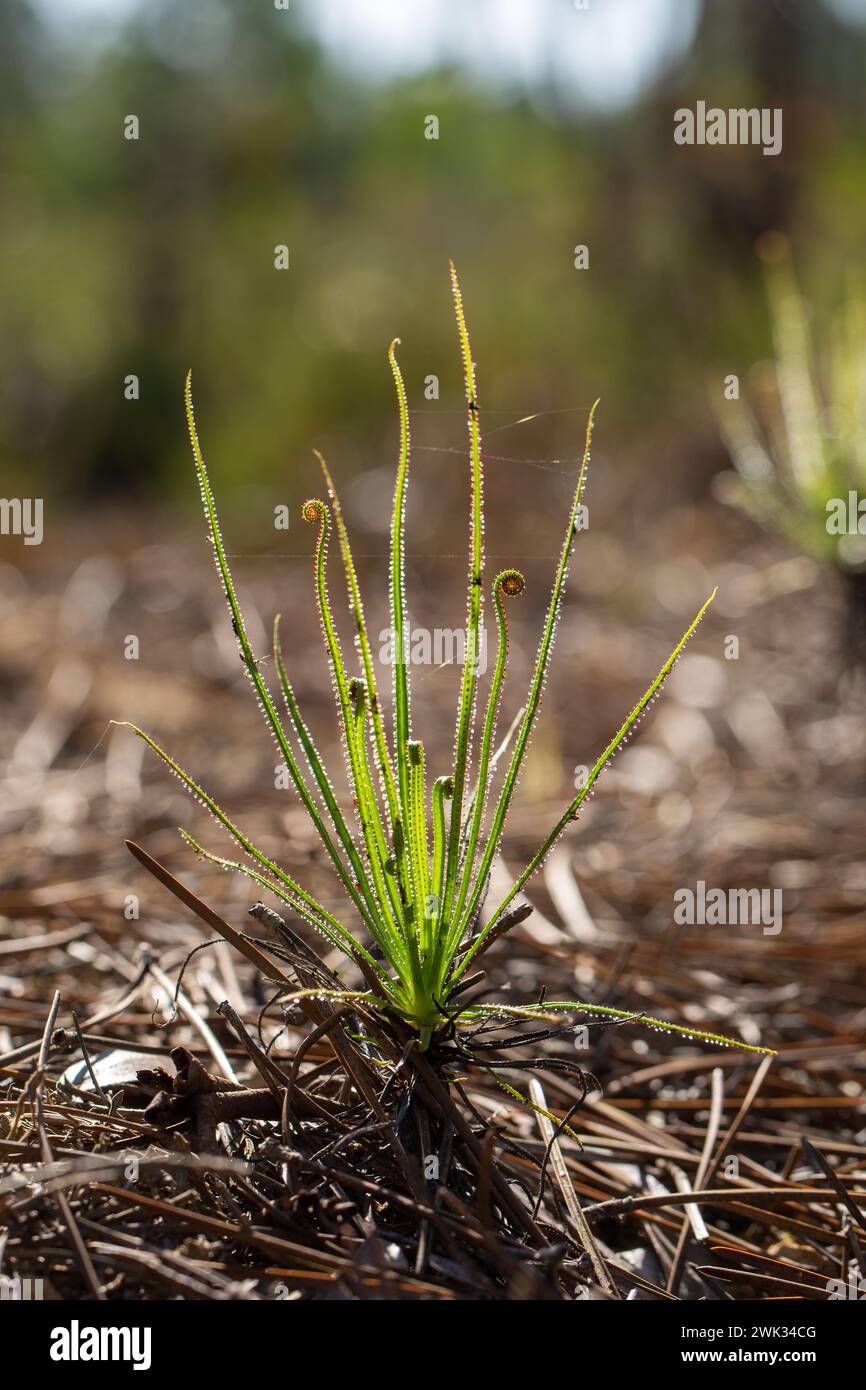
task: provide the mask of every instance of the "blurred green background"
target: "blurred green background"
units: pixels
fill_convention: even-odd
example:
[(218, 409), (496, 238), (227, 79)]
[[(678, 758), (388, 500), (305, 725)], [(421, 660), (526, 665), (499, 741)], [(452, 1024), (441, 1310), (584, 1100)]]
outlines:
[[(310, 447), (324, 446), (342, 478), (393, 462), (394, 402), (385, 349), (397, 334), (419, 442), (440, 449), (463, 444), (462, 391), (446, 269), (452, 255), (461, 275), (489, 431), (524, 414), (546, 412), (499, 451), (551, 460), (578, 453), (585, 407), (602, 395), (600, 450), (617, 458), (615, 492), (636, 497), (641, 510), (702, 496), (726, 461), (708, 401), (728, 371), (744, 375), (771, 347), (755, 238), (768, 227), (787, 231), (806, 295), (830, 309), (845, 289), (839, 273), (866, 245), (866, 0), (593, 0), (585, 11), (568, 0), (413, 0), (293, 0), (284, 11), (267, 0), (71, 0), (67, 5), (1, 0), (0, 439), (5, 494), (43, 495), (75, 509), (113, 498), (195, 505), (181, 407), (183, 374), (193, 366), (200, 424), (213, 475), (243, 509), (243, 487), (279, 488), (292, 503), (310, 489)], [(673, 110), (701, 99), (719, 106), (783, 107), (784, 152), (772, 159), (753, 147), (679, 147), (673, 141)], [(429, 454), (429, 476), (461, 469), (456, 455)], [(289, 246), (290, 269), (274, 269), (275, 245)], [(427, 375), (440, 377), (440, 401), (424, 399)], [(574, 269), (575, 245), (589, 246), (589, 270)], [(140, 378), (140, 400), (124, 399), (127, 375)], [(126, 116), (138, 116), (140, 139), (123, 138)], [(428, 115), (439, 118), (439, 140), (424, 138)]]

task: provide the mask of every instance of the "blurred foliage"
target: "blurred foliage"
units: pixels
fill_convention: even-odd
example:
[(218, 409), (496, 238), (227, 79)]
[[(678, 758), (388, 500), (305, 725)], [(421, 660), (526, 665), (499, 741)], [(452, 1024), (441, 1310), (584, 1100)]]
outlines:
[(828, 329), (820, 353), (816, 350), (807, 309), (796, 283), (787, 240), (770, 232), (760, 240), (761, 257), (766, 263), (775, 352), (772, 370), (760, 372), (756, 385), (760, 399), (757, 415), (736, 399), (719, 409), (719, 419), (737, 472), (718, 479), (722, 495), (754, 516), (763, 525), (782, 534), (812, 557), (850, 571), (866, 564), (866, 518), (859, 517), (858, 498), (866, 493), (866, 298), (861, 284), (852, 286)]
[[(460, 441), (447, 411), (461, 403), (448, 294), (447, 258), (458, 263), (479, 359), (481, 408), (509, 415), (548, 411), (539, 445), (547, 456), (574, 456), (583, 416), (568, 413), (602, 395), (603, 446), (654, 468), (646, 499), (658, 503), (667, 487), (699, 492), (721, 460), (705, 393), (708, 366), (722, 375), (766, 353), (770, 341), (753, 241), (770, 226), (788, 230), (818, 295), (837, 261), (861, 248), (866, 234), (863, 80), (866, 37), (815, 2), (781, 8), (735, 0), (708, 6), (691, 54), (633, 106), (603, 119), (477, 87), (464, 75), (445, 70), (382, 86), (359, 85), (315, 46), (293, 15), (233, 0), (221, 5), (221, 45), (209, 45), (205, 9), (163, 0), (130, 19), (117, 40), (93, 53), (62, 48), (21, 0), (0, 0), (3, 204), (0, 219), (0, 442), (7, 494), (22, 486), (80, 505), (115, 491), (153, 498), (191, 494), (181, 383), (192, 365), (204, 444), (216, 479), (286, 484), (298, 501), (312, 472), (310, 446), (325, 446), (342, 475), (391, 460), (394, 424), (386, 345), (398, 333), (412, 408), (425, 409), (424, 377), (440, 376), (442, 421)], [(720, 105), (784, 106), (784, 151), (774, 160), (752, 147), (677, 147), (672, 138), (672, 110), (702, 97)], [(125, 401), (122, 381), (132, 372), (141, 380), (141, 400)], [(274, 270), (274, 246), (290, 246), (290, 270)], [(590, 247), (590, 269), (574, 270), (573, 247)], [(140, 140), (122, 136), (127, 114), (140, 117)], [(439, 117), (439, 141), (424, 139), (424, 117)]]

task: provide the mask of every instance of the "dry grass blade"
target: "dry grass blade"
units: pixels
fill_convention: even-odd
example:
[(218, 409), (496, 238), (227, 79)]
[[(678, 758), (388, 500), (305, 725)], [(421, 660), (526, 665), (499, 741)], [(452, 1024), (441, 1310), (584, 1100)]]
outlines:
[(543, 1088), (537, 1077), (531, 1077), (529, 1083), (530, 1096), (536, 1109), (536, 1118), (550, 1158), (552, 1168), (578, 1235), (590, 1257), (600, 1287), (613, 1298), (619, 1298), (619, 1293), (611, 1276), (597, 1242), (586, 1220), (559, 1147), (559, 1137), (549, 1116), (547, 1102)]
[[(60, 991), (56, 991), (46, 1021), (38, 1056), (34, 1098), (37, 1124), (44, 1163), (53, 1163), (54, 1157), (46, 1128), (42, 1090), (47, 1065), (50, 1044), (60, 1004)], [(53, 1196), (70, 1237), (80, 1268), (93, 1296), (99, 1301), (104, 1301), (106, 1296), (95, 1270), (94, 1266), (67, 1199), (63, 1192), (57, 1191)]]
[(133, 856), (178, 899), (221, 935), (265, 975), (288, 989), (292, 989), (292, 982), (277, 965), (252, 943), (247, 940), (217, 913), (138, 844), (128, 839), (125, 844)]

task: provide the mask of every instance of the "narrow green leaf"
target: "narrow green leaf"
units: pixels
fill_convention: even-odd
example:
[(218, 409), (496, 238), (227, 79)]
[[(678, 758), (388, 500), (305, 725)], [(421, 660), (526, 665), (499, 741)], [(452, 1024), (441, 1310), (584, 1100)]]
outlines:
[(164, 750), (147, 734), (137, 726), (127, 721), (117, 721), (119, 727), (127, 727), (150, 747), (186, 788), (211, 814), (253, 860), (279, 881), (290, 894), (298, 911), (303, 911), (315, 925), (328, 924), (339, 932), (346, 931), (317, 900), (308, 894), (278, 865), (272, 861), (248, 839), (206, 791)]
[(448, 922), (456, 888), (460, 854), (460, 841), (466, 783), (471, 759), (483, 611), (484, 528), (483, 473), (476, 376), (457, 273), (453, 260), (450, 264), (452, 289), (464, 372), (470, 452), (470, 522), (466, 628), (464, 662), (456, 726), (453, 782), (454, 788), (446, 856), (446, 868), (442, 920)]
[(408, 824), (409, 794), (408, 745), (411, 734), (410, 694), (405, 630), (406, 596), (405, 553), (406, 507), (410, 453), (410, 430), (408, 405), (405, 386), (396, 356), (399, 339), (394, 339), (389, 348), (389, 360), (397, 392), (400, 423), (400, 446), (391, 527), (390, 592), (393, 645), (393, 673), (395, 736), (400, 812), (403, 829)]
[(247, 877), (291, 907), (322, 935), (333, 946), (339, 949), (351, 959), (362, 958), (375, 973), (386, 989), (393, 991), (393, 983), (370, 953), (335, 919), (326, 917), (323, 921), (315, 916), (289, 892), (256, 870), (239, 861), (233, 861), (205, 849), (189, 832), (180, 826), (179, 832), (185, 843), (199, 856), (227, 871), (237, 872)]
[(350, 607), (355, 624), (356, 639), (362, 661), (368, 689), (368, 700), (377, 753), (377, 763), (388, 807), (392, 828), (399, 815), (396, 784), (385, 732), (375, 670), (358, 578), (350, 542), (338, 493), (324, 457), (318, 450), (313, 450), (322, 469), (328, 490), (338, 534), (346, 578)]
[(192, 396), (192, 372), (186, 377), (185, 394), (186, 415), (200, 490), (217, 569), (220, 575), (245, 669), (257, 694), (259, 704), (296, 788), (322, 840), (324, 846), (349, 896), (365, 917), (368, 927), (372, 928), (371, 899), (360, 860), (356, 869), (360, 890), (366, 898), (366, 908), (361, 904), (355, 884), (342, 861), (308, 790), (251, 647), (224, 548), (218, 516), (208, 474), (196, 429)]
[(356, 769), (356, 782), (359, 813), (375, 888), (381, 904), (383, 926), (387, 931), (390, 944), (388, 953), (393, 965), (407, 977), (411, 976), (410, 957), (414, 955), (408, 933), (404, 928), (407, 905), (402, 902), (396, 877), (387, 872), (388, 850), (375, 799), (375, 793), (366, 753), (365, 724), (367, 693), (365, 683), (361, 678), (354, 678), (349, 684), (349, 696), (352, 718), (350, 733), (351, 758)]
[(595, 412), (599, 404), (597, 400), (591, 409), (587, 425), (583, 456), (553, 587), (525, 710), (494, 815), (490, 833), (475, 881), (456, 931), (450, 935), (454, 943), (458, 944), (477, 911), (503, 833), (507, 815), (540, 705), (567, 578), (577, 524), (578, 511), (584, 491), (588, 469)]
[(467, 1012), (467, 1016), (525, 1020), (542, 1019), (552, 1013), (564, 1013), (579, 1012), (595, 1016), (601, 1021), (613, 1019), (628, 1023), (636, 1023), (650, 1028), (741, 1050), (764, 1055), (776, 1055), (774, 1049), (748, 1044), (740, 1040), (649, 1016), (577, 1001), (552, 1001), (528, 1006), (479, 1005)]
[(499, 705), (507, 666), (509, 643), (508, 623), (504, 599), (522, 594), (525, 587), (524, 577), (516, 569), (508, 569), (499, 574), (494, 582), (493, 595), (498, 627), (498, 647), (497, 660), (490, 691), (481, 744), (476, 792), (473, 799), (472, 820), (462, 867), (462, 878), (454, 912), (453, 931), (448, 935), (456, 937), (454, 945), (458, 944), (461, 918), (470, 887), (489, 789), (490, 763)]
[(655, 678), (623, 722), (590, 773), (586, 783), (558, 821), (491, 917), (486, 928), (480, 933), (453, 976), (454, 983), (464, 971), (513, 899), (544, 861), (565, 829), (577, 816), (582, 805), (591, 793), (597, 780), (618, 749), (637, 723), (650, 703), (654, 700), (687, 644), (697, 629), (716, 594), (715, 589), (698, 612), (681, 639), (663, 665)]
[[(434, 782), (432, 795), (433, 851), (430, 891), (425, 908), (425, 931), (428, 950), (436, 942), (440, 929), (447, 843), (447, 833), (445, 809), (445, 801), (451, 798), (453, 791), (453, 782), (449, 776), (442, 776)], [(435, 956), (429, 971), (431, 978), (435, 966)]]
[[(301, 508), (304, 521), (318, 526), (314, 566), (316, 595), (337, 707), (339, 711), (347, 756), (347, 767), (360, 815), (365, 776), (354, 734), (355, 716), (339, 640), (333, 620), (327, 586), (326, 569), (331, 522), (327, 506), (320, 499), (308, 499)], [(369, 819), (362, 827), (365, 839), (370, 835), (382, 840), (385, 834), (375, 793), (369, 809)], [(382, 912), (388, 917), (388, 895), (379, 904)]]
[(426, 808), (426, 773), (424, 748), (420, 742), (410, 742), (408, 746), (409, 778), (409, 863), (416, 923), (419, 933), (421, 954), (423, 959), (429, 950), (429, 921), (427, 909), (430, 892), (430, 866)]
[[(348, 857), (359, 883), (366, 883), (366, 874), (361, 857), (337, 800), (332, 784), (301, 713), (284, 665), (279, 634), (280, 615), (276, 615), (274, 624), (273, 643), (275, 663), (287, 711), (341, 843)], [(363, 903), (357, 891), (352, 892), (353, 901), (367, 921), (371, 911), (375, 916), (375, 901), (368, 895)], [(314, 808), (310, 813), (315, 824), (317, 814)]]

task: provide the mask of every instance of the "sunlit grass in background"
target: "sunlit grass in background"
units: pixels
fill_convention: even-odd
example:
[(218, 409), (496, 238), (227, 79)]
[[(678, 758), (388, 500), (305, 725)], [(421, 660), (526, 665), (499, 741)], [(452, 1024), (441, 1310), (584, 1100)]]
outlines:
[(848, 274), (848, 293), (834, 318), (817, 330), (797, 284), (790, 247), (783, 236), (771, 233), (762, 238), (760, 249), (765, 266), (775, 354), (771, 376), (754, 407), (741, 400), (728, 400), (718, 408), (718, 418), (737, 472), (720, 480), (722, 495), (752, 515), (761, 525), (782, 535), (807, 554), (844, 572), (866, 568), (866, 535), (858, 529), (857, 501), (851, 507), (851, 494), (866, 501), (866, 296), (856, 270)]

